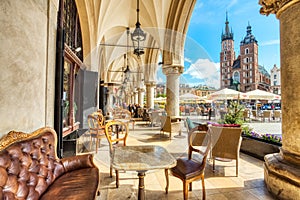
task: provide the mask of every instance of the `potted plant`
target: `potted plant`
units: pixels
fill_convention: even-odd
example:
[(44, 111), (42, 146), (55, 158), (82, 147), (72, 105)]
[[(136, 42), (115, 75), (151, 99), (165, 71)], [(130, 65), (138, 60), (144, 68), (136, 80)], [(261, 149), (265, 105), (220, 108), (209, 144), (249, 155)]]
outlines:
[(242, 152), (257, 158), (263, 160), (265, 155), (268, 154), (275, 153), (279, 152), (279, 149), (281, 145), (281, 137), (279, 137), (275, 135), (258, 133), (252, 130), (248, 125), (244, 124), (243, 114), (245, 107), (237, 102), (239, 101), (233, 101), (235, 102), (231, 102), (231, 103), (227, 109), (227, 112), (224, 117), (224, 119), (219, 122), (225, 125), (234, 126), (238, 125), (242, 126), (243, 131), (242, 134), (242, 138), (243, 138), (240, 150)]
[(236, 101), (232, 101), (228, 107), (227, 109), (227, 113), (224, 115), (224, 119), (219, 121), (222, 124), (226, 124), (239, 125), (241, 126), (244, 122), (243, 118), (243, 114), (244, 106), (238, 103), (240, 102)]
[(281, 146), (281, 137), (271, 134), (266, 134), (258, 133), (254, 131), (247, 125), (243, 126), (243, 130), (242, 135), (243, 138), (241, 146), (240, 151), (247, 154), (262, 160), (264, 160), (264, 156), (267, 154), (278, 153)]

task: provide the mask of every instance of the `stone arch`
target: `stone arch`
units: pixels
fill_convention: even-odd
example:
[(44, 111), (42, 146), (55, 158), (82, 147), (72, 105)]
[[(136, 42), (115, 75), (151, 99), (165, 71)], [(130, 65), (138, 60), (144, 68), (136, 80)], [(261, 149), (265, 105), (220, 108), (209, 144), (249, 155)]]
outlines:
[(185, 1), (182, 0), (178, 1), (172, 1), (170, 7), (170, 11), (168, 15), (166, 26), (165, 39), (163, 55), (163, 61), (165, 65), (170, 65), (175, 64), (183, 66), (183, 60), (184, 48), (185, 36), (189, 22), (194, 6), (196, 2), (195, 0), (189, 0)]

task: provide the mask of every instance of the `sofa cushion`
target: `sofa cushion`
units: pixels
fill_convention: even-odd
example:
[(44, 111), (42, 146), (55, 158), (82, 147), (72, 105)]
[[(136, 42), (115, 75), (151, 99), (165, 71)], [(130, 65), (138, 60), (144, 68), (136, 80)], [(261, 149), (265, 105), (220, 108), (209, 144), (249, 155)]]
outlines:
[(97, 192), (99, 176), (99, 172), (98, 168), (94, 167), (95, 168), (86, 168), (78, 170), (74, 170), (70, 172), (66, 173), (55, 180), (52, 185), (49, 186), (45, 193), (41, 196), (41, 200), (79, 200), (91, 200), (96, 198)]
[(91, 154), (86, 154), (84, 155), (78, 155), (70, 157), (64, 158), (61, 161), (65, 169), (65, 172), (69, 172), (75, 170), (83, 168), (86, 168), (95, 167), (93, 163), (93, 155)]
[(241, 127), (241, 125), (239, 124), (223, 124), (213, 123), (210, 125), (218, 127)]
[(194, 128), (195, 126), (195, 124), (189, 119), (191, 118), (186, 118), (187, 123), (188, 127), (188, 130), (190, 130)]

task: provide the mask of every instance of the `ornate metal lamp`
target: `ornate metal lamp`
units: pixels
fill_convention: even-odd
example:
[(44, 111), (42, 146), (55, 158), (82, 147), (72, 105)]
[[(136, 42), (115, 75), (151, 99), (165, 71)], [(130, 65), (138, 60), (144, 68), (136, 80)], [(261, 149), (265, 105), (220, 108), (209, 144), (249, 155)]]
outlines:
[(139, 0), (137, 0), (137, 18), (136, 27), (133, 33), (131, 33), (131, 38), (133, 43), (134, 49), (134, 55), (135, 53), (138, 57), (143, 54), (144, 54), (144, 48), (143, 50), (144, 42), (146, 39), (146, 33), (144, 33), (140, 26), (141, 26), (140, 22), (139, 21)]

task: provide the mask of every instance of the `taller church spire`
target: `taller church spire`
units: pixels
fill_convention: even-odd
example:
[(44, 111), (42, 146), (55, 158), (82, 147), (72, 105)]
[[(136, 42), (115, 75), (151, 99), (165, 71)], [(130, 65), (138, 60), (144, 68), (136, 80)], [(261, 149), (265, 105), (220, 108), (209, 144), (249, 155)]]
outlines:
[(228, 14), (226, 10), (226, 15), (225, 28), (225, 32), (224, 34), (222, 30), (222, 34), (221, 37), (222, 41), (225, 40), (229, 39), (233, 40), (233, 33), (231, 28), (231, 31), (229, 27)]

